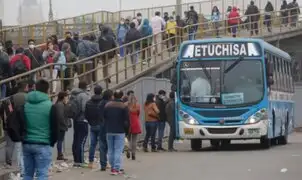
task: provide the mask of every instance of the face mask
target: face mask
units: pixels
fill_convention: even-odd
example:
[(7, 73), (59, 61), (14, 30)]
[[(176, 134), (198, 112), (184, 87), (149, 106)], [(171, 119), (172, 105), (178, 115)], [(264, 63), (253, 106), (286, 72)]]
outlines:
[(126, 22), (122, 21), (119, 23), (123, 25), (123, 24)]
[(71, 37), (72, 36), (68, 35), (67, 34), (66, 39), (70, 39)]
[(0, 46), (0, 51), (4, 50), (3, 49), (3, 46)]
[(140, 16), (138, 16), (137, 19), (141, 20), (143, 18)]
[(32, 44), (28, 46), (30, 47), (28, 48), (32, 49), (36, 46)]

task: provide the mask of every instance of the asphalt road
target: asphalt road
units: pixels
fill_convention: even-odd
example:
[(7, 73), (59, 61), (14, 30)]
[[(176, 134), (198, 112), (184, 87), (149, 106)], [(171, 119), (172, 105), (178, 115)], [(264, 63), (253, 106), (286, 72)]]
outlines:
[(208, 142), (205, 143), (206, 147), (200, 152), (191, 152), (189, 144), (186, 140), (180, 144), (176, 144), (176, 148), (180, 151), (173, 153), (164, 152), (158, 153), (143, 153), (141, 152), (137, 154), (138, 161), (124, 160), (124, 167), (126, 171), (126, 176), (110, 176), (109, 172), (101, 172), (97, 170), (83, 169), (71, 169), (67, 172), (55, 173), (52, 179), (77, 180), (95, 180), (104, 179), (113, 180), (126, 179), (149, 180), (237, 180), (302, 180), (302, 133), (296, 133), (290, 136), (289, 144), (284, 146), (275, 146), (268, 150), (262, 150), (256, 142), (247, 142), (234, 141), (228, 149), (217, 150), (210, 148)]

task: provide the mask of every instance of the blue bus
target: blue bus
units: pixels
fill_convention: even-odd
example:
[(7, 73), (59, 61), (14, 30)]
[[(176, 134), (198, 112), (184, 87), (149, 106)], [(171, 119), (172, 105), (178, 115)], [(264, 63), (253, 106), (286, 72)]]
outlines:
[(176, 134), (177, 138), (187, 139), (191, 141), (191, 149), (196, 151), (202, 149), (202, 140), (210, 140), (212, 146), (217, 147), (225, 146), (231, 143), (231, 140), (242, 140), (259, 139), (260, 143), (263, 148), (269, 148), (273, 144), (287, 144), (288, 135), (294, 130), (294, 103), (293, 99), (294, 87), (291, 65), (291, 58), (289, 54), (260, 39), (240, 38), (214, 38), (200, 40), (186, 41), (182, 43), (175, 65), (174, 74), (171, 79), (172, 86), (172, 90), (176, 92), (175, 102), (177, 107), (175, 112), (176, 122)]

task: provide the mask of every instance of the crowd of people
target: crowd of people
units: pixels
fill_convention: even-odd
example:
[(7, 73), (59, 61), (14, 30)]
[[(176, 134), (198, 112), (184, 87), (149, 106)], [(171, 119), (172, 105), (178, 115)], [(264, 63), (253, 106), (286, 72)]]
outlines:
[[(158, 95), (148, 94), (143, 109), (138, 103), (133, 91), (126, 92), (106, 90), (97, 85), (94, 89), (94, 96), (87, 90), (87, 86), (97, 78), (92, 75), (81, 76), (78, 87), (74, 87), (72, 80), (64, 80), (63, 91), (58, 94), (56, 104), (52, 103), (48, 95), (57, 91), (56, 82), (49, 84), (49, 79), (55, 79), (62, 75), (66, 78), (73, 78), (75, 73), (81, 74), (97, 66), (93, 61), (85, 61), (79, 66), (69, 67), (64, 64), (74, 62), (119, 47), (118, 51), (110, 51), (106, 57), (101, 57), (101, 64), (106, 65), (116, 54), (122, 58), (129, 55), (133, 64), (137, 63), (140, 55), (149, 64), (151, 60), (151, 54), (159, 55), (164, 45), (171, 51), (175, 51), (176, 36), (182, 37), (184, 32), (177, 27), (185, 27), (189, 25), (188, 34), (190, 40), (195, 39), (198, 28), (199, 16), (192, 5), (189, 11), (185, 12), (185, 19), (178, 15), (170, 16), (166, 12), (162, 18), (159, 11), (151, 19), (143, 18), (141, 13), (137, 13), (135, 18), (122, 18), (116, 30), (106, 25), (100, 24), (99, 29), (101, 34), (98, 38), (91, 34), (80, 38), (78, 33), (65, 32), (66, 38), (59, 42), (57, 36), (53, 35), (48, 38), (44, 48), (38, 48), (34, 39), (28, 40), (28, 48), (14, 48), (12, 41), (0, 42), (0, 81), (50, 63), (59, 63), (53, 67), (34, 73), (25, 79), (10, 82), (1, 85), (1, 98), (11, 97), (2, 103), (0, 110), (6, 141), (6, 166), (12, 166), (12, 153), (15, 148), (17, 152), (17, 163), (25, 180), (33, 180), (34, 174), (41, 179), (47, 179), (49, 167), (52, 161), (52, 147), (57, 146), (57, 160), (67, 160), (64, 155), (63, 144), (65, 133), (72, 127), (74, 132), (72, 148), (74, 167), (85, 167), (94, 168), (95, 150), (98, 143), (100, 154), (100, 171), (106, 171), (108, 163), (111, 168), (110, 174), (116, 175), (124, 172), (122, 164), (122, 155), (124, 151), (128, 159), (136, 160), (136, 147), (138, 135), (142, 133), (141, 116), (141, 110), (143, 110), (145, 133), (143, 148), (144, 152), (166, 151), (162, 143), (166, 124), (170, 124), (170, 133), (168, 145), (168, 151), (176, 151), (172, 145), (175, 138), (174, 95), (172, 91), (167, 98), (165, 90), (159, 90)], [(229, 7), (226, 17), (230, 32), (236, 38), (238, 25), (242, 23), (250, 23), (249, 29), (252, 34), (258, 34), (259, 10), (252, 0), (245, 13), (249, 17), (241, 20), (240, 10), (235, 7)], [(290, 26), (295, 26), (300, 12), (296, 0), (288, 4), (284, 0), (281, 8), (282, 24), (286, 26), (290, 22)], [(218, 37), (221, 18), (220, 10), (215, 6), (212, 11), (211, 18)], [(274, 9), (272, 4), (268, 2), (265, 8), (265, 23), (271, 32), (271, 20)], [(89, 130), (90, 134), (89, 163), (84, 162), (84, 149)], [(143, 44), (135, 43), (126, 47), (122, 45), (134, 42), (144, 37)], [(104, 67), (102, 72), (105, 78), (108, 74), (108, 68)], [(130, 142), (125, 149), (125, 139)], [(143, 51), (139, 52), (142, 45)], [(161, 43), (167, 39), (166, 43)], [(106, 81), (110, 82), (110, 77)], [(149, 149), (149, 140), (151, 145)]]
[[(124, 150), (127, 158), (136, 160), (137, 141), (138, 137), (142, 132), (142, 126), (140, 118), (141, 111), (143, 110), (145, 129), (145, 136), (143, 144), (143, 148), (144, 152), (149, 152), (149, 141), (151, 141), (151, 145), (150, 149), (152, 152), (167, 151), (163, 146), (163, 142), (165, 127), (167, 123), (170, 125), (170, 133), (168, 147), (168, 151), (173, 152), (175, 151), (173, 144), (175, 138), (174, 99), (174, 92), (171, 92), (167, 98), (165, 90), (159, 90), (158, 95), (148, 94), (145, 102), (142, 108), (136, 99), (134, 91), (129, 91), (124, 96), (124, 92), (119, 90), (113, 91), (108, 89), (104, 90), (101, 86), (95, 85), (93, 96), (87, 89), (87, 82), (81, 81), (78, 87), (72, 89), (70, 95), (66, 91), (59, 92), (57, 101), (53, 104), (49, 98), (48, 93), (50, 90), (50, 86), (47, 80), (39, 79), (29, 90), (29, 84), (24, 82), (18, 83), (18, 92), (2, 105), (3, 120), (6, 140), (6, 167), (12, 166), (12, 152), (17, 151), (17, 164), (21, 171), (21, 174), (25, 180), (32, 180), (35, 174), (38, 179), (47, 179), (48, 175), (48, 171), (52, 162), (52, 149), (56, 144), (57, 150), (57, 160), (68, 160), (64, 155), (63, 142), (65, 138), (65, 133), (71, 128), (73, 128), (73, 141), (72, 145), (73, 165), (76, 168), (94, 168), (95, 152), (97, 144), (99, 144), (100, 171), (106, 171), (109, 164), (111, 168), (110, 173), (113, 175), (124, 173), (122, 162)], [(84, 153), (84, 149), (88, 134), (90, 134), (89, 162), (85, 162)]]

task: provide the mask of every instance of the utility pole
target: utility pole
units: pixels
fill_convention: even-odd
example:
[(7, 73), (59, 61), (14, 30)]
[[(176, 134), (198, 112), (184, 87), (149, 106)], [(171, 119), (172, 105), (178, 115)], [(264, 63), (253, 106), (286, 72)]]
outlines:
[(54, 19), (53, 14), (52, 0), (49, 0), (49, 12), (48, 17), (49, 15), (49, 21), (53, 21), (53, 17)]
[(176, 0), (176, 15), (182, 16), (183, 15), (182, 10), (182, 0)]

